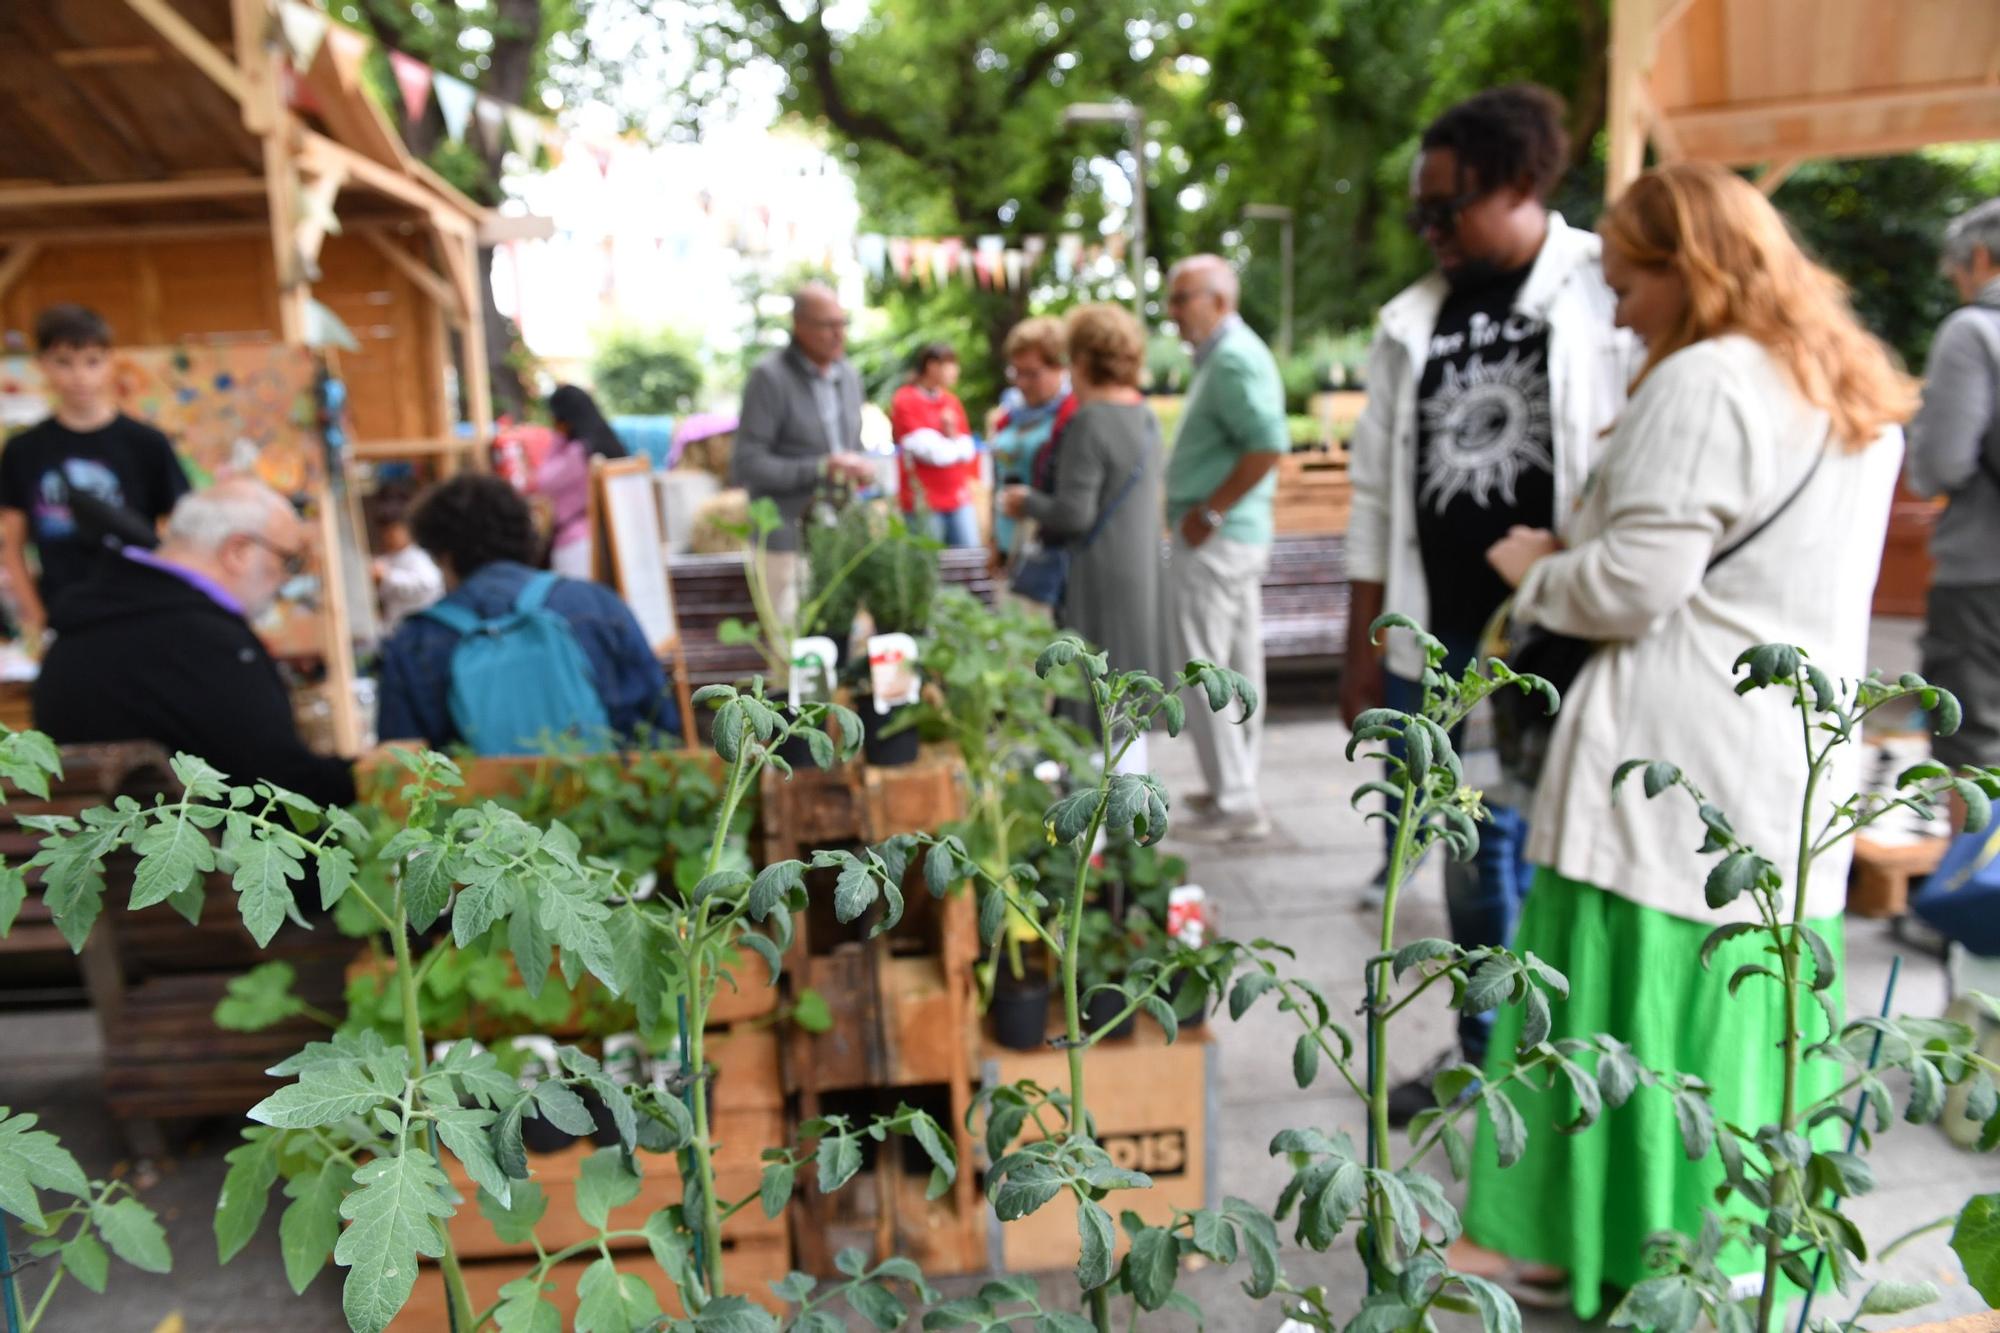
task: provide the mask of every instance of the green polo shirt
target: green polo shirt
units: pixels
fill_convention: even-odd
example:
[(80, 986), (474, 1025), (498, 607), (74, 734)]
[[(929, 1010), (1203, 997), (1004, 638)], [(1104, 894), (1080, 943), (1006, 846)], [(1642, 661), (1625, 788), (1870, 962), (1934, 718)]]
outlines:
[[(1176, 433), (1165, 481), (1169, 523), (1177, 525), (1186, 512), (1203, 504), (1248, 452), (1288, 453), (1290, 448), (1281, 377), (1275, 359), (1256, 333), (1238, 319), (1219, 334), (1207, 352), (1194, 379)], [(1274, 469), (1226, 513), (1218, 535), (1233, 541), (1268, 546), (1273, 536), (1272, 504), (1279, 477)]]

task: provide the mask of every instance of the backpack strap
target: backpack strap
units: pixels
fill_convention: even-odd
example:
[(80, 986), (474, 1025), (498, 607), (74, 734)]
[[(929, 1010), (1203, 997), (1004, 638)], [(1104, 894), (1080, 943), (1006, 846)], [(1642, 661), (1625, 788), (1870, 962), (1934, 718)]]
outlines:
[(476, 632), (484, 622), (470, 609), (447, 598), (425, 608), (418, 614), (442, 624), (463, 637)]
[(539, 571), (525, 583), (514, 602), (514, 611), (518, 614), (530, 614), (542, 610), (560, 577), (555, 571)]

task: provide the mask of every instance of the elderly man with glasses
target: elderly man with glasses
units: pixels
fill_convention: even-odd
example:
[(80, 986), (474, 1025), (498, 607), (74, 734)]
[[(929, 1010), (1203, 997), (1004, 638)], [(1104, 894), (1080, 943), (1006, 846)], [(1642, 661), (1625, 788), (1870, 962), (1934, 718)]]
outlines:
[(238, 477), (185, 496), (176, 503), (157, 551), (130, 545), (89, 579), (62, 593), (48, 610), (54, 638), (33, 691), (34, 724), (61, 744), (145, 740), (202, 757), (237, 781), (265, 780), (323, 804), (348, 804), (356, 792), (348, 760), (311, 753), (297, 734), (288, 689), (252, 625), (272, 607), (282, 587), (307, 567), (307, 532), (287, 500), (258, 482)]
[[(1368, 401), (1351, 443), (1352, 511), (1345, 549), (1352, 596), (1340, 704), (1349, 725), (1371, 706), (1417, 709), (1422, 662), (1412, 637), (1397, 632), (1378, 648), (1368, 627), (1384, 611), (1405, 614), (1444, 641), (1451, 671), (1465, 668), (1509, 590), (1485, 562), (1485, 549), (1517, 526), (1561, 531), (1584, 483), (1595, 443), (1620, 410), (1640, 357), (1633, 339), (1613, 327), (1614, 298), (1601, 275), (1599, 239), (1567, 225), (1545, 202), (1569, 163), (1563, 103), (1546, 88), (1522, 84), (1483, 92), (1447, 110), (1425, 130), (1414, 170), (1409, 222), (1428, 248), (1437, 267), (1383, 307), (1367, 368)], [(1518, 811), (1495, 805), (1475, 864), (1447, 869), (1447, 903), (1454, 940), (1467, 947), (1506, 945), (1526, 889), (1525, 825)], [(1432, 1103), (1427, 1078), (1397, 1088), (1391, 1117), (1399, 1124)], [(1467, 1015), (1459, 1023), (1464, 1059), (1479, 1064), (1491, 1016)], [(1364, 900), (1379, 901), (1381, 874)]]

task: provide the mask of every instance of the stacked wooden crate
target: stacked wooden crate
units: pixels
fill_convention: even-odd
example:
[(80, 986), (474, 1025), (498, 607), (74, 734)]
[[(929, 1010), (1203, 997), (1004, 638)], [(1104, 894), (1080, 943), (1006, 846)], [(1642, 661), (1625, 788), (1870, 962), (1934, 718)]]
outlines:
[(1274, 530), (1281, 535), (1336, 534), (1346, 531), (1351, 505), (1352, 489), (1345, 452), (1329, 450), (1295, 450), (1280, 461), (1273, 510)]

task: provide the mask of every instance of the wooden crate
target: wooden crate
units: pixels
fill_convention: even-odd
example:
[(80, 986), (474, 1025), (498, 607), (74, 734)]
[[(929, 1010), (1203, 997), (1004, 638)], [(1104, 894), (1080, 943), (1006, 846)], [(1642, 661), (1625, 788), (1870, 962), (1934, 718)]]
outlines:
[[(716, 1142), (717, 1198), (731, 1202), (757, 1192), (763, 1150), (789, 1142), (779, 1064), (780, 1050), (777, 1035), (761, 1027), (712, 1030), (708, 1056), (716, 1071), (712, 1133)], [(555, 1250), (586, 1239), (596, 1231), (576, 1213), (574, 1187), (584, 1162), (598, 1147), (583, 1139), (556, 1153), (529, 1155), (531, 1172), (548, 1197), (548, 1209), (536, 1231), (545, 1249)], [(476, 1189), (454, 1157), (447, 1155), (444, 1163), (454, 1186), (469, 1202), (447, 1224), (461, 1259), (492, 1258), (533, 1253), (532, 1244), (510, 1245), (500, 1241), (472, 1203)], [(611, 1229), (637, 1229), (657, 1210), (680, 1202), (682, 1183), (674, 1155), (641, 1154), (641, 1191), (633, 1201), (611, 1213)], [(767, 1219), (759, 1206), (743, 1209), (725, 1225), (725, 1238), (751, 1244), (775, 1244), (789, 1252), (788, 1218)], [(644, 1249), (643, 1244), (629, 1239), (612, 1243), (615, 1249)]]
[(1302, 450), (1288, 454), (1279, 463), (1277, 488), (1273, 509), (1274, 530), (1279, 534), (1332, 534), (1345, 532), (1351, 507), (1352, 488), (1344, 455), (1329, 452)]
[[(772, 1293), (770, 1283), (782, 1280), (790, 1270), (789, 1246), (781, 1242), (725, 1239), (725, 1270), (729, 1290), (775, 1313), (784, 1308)], [(422, 1269), (409, 1301), (389, 1327), (397, 1333), (439, 1333), (449, 1327), (444, 1286), (439, 1270), (428, 1265)], [(501, 1288), (530, 1271), (531, 1263), (521, 1257), (468, 1262), (462, 1267), (474, 1311), (483, 1311), (498, 1301)], [(563, 1329), (571, 1327), (578, 1307), (577, 1284), (596, 1256), (578, 1256), (554, 1267), (546, 1281), (554, 1287), (545, 1294), (561, 1313)], [(633, 1274), (645, 1280), (668, 1315), (678, 1317), (685, 1315), (677, 1291), (647, 1252), (614, 1255), (620, 1272)]]
[[(1211, 1205), (1209, 1122), (1213, 1052), (1205, 1027), (1183, 1032), (1172, 1046), (1157, 1025), (1143, 1019), (1130, 1039), (1102, 1042), (1087, 1054), (1086, 1102), (1107, 1150), (1119, 1166), (1146, 1172), (1154, 1180), (1151, 1190), (1118, 1192), (1113, 1201), (1113, 1212), (1132, 1210), (1150, 1224), (1167, 1224), (1175, 1212)], [(1010, 1272), (1054, 1271), (1074, 1267), (1079, 1253), (1075, 1200), (1066, 1192), (1027, 1218), (989, 1228), (991, 1267)], [(1024, 1053), (988, 1044), (983, 1062), (988, 1087), (1029, 1078), (1045, 1088), (1069, 1087), (1067, 1054), (1054, 1048)], [(1121, 1227), (1116, 1235), (1121, 1255), (1128, 1240)], [(1031, 1120), (1027, 1135), (1037, 1135)]]
[(1893, 842), (1878, 840), (1865, 833), (1856, 836), (1846, 907), (1849, 914), (1867, 918), (1891, 918), (1906, 914), (1911, 880), (1927, 876), (1936, 869), (1951, 841), (1947, 838), (1928, 838)]

